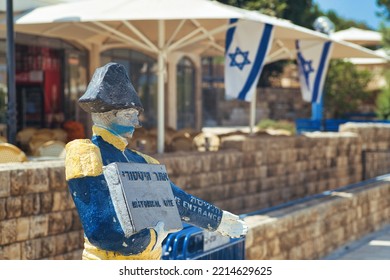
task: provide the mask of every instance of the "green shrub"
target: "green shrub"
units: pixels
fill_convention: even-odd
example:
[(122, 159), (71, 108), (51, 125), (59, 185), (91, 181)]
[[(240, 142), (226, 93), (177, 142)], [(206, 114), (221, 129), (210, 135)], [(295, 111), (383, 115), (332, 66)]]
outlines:
[(258, 130), (262, 131), (268, 129), (280, 129), (285, 130), (291, 132), (291, 134), (295, 134), (296, 130), (295, 128), (295, 124), (291, 122), (285, 120), (275, 121), (277, 120), (266, 119), (262, 119), (257, 125)]

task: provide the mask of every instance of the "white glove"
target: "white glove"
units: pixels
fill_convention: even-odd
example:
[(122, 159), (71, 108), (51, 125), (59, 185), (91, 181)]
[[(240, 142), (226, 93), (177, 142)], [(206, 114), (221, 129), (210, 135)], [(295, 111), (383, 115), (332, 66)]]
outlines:
[(218, 232), (222, 235), (224, 236), (228, 236), (232, 238), (237, 238), (243, 235), (246, 235), (248, 231), (248, 227), (244, 221), (239, 218), (239, 216), (233, 214), (227, 211), (223, 211), (222, 219), (220, 224), (216, 230)]
[(161, 221), (157, 223), (157, 224), (154, 228), (155, 232), (156, 230), (157, 238), (156, 243), (153, 249), (159, 248), (164, 240), (167, 236), (169, 234), (177, 231), (178, 230), (174, 230), (166, 231), (164, 227), (166, 227), (165, 226), (164, 222)]

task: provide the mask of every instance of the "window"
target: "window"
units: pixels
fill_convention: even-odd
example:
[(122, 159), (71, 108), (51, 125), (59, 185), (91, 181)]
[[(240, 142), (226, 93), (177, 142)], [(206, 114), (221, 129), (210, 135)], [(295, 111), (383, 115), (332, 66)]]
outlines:
[(140, 52), (127, 49), (113, 49), (103, 52), (101, 55), (101, 64), (103, 65), (110, 62), (114, 62), (122, 64), (127, 69), (130, 79), (140, 98), (144, 108), (144, 113), (142, 113), (140, 117), (143, 127), (148, 128), (157, 127), (157, 79), (156, 72), (157, 64), (156, 60)]

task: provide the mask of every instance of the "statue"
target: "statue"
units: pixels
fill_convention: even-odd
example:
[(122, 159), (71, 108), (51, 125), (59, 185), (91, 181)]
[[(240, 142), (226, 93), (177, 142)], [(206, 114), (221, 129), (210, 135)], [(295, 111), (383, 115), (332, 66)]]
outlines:
[[(134, 230), (134, 221), (124, 205), (123, 200), (109, 183), (110, 179), (106, 172), (112, 164), (141, 164), (152, 167), (160, 162), (149, 156), (127, 148), (128, 142), (136, 128), (140, 126), (138, 115), (144, 110), (139, 98), (132, 85), (125, 69), (121, 64), (109, 63), (97, 69), (85, 93), (79, 100), (79, 104), (83, 109), (91, 114), (94, 125), (92, 139), (79, 139), (69, 142), (66, 147), (66, 177), (71, 195), (78, 211), (85, 235), (83, 259), (118, 259), (123, 260), (160, 259), (162, 252), (162, 242), (169, 233), (178, 230), (178, 228), (166, 228), (167, 221), (162, 220), (151, 226)], [(180, 221), (211, 231), (215, 231), (223, 235), (235, 238), (247, 234), (247, 226), (238, 216), (220, 209), (212, 204), (205, 201), (183, 191), (167, 178), (163, 176), (166, 180), (175, 202), (169, 206), (173, 206), (178, 215)], [(133, 206), (138, 207), (161, 206), (159, 202), (147, 201), (150, 205), (138, 200)], [(157, 207), (154, 211), (159, 211)]]

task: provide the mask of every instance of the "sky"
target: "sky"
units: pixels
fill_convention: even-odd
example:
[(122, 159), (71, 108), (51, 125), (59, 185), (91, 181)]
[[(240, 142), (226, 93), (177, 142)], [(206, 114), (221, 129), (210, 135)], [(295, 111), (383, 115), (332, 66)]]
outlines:
[(313, 2), (318, 4), (321, 10), (326, 11), (331, 10), (335, 10), (338, 15), (346, 19), (350, 19), (359, 21), (363, 21), (367, 24), (374, 29), (378, 29), (381, 19), (374, 14), (380, 9), (376, 5), (376, 0), (313, 0)]

